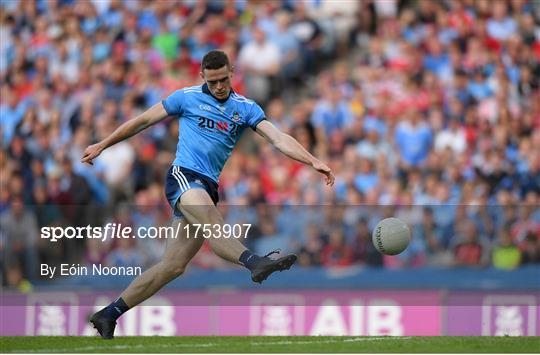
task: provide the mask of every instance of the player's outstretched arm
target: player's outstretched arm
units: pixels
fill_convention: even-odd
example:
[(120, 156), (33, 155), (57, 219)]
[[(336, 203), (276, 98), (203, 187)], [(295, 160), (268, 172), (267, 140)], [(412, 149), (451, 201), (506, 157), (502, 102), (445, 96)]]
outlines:
[(284, 154), (291, 158), (313, 167), (317, 171), (325, 175), (327, 184), (331, 186), (334, 184), (335, 178), (332, 171), (328, 166), (308, 152), (298, 141), (289, 135), (282, 132), (278, 129), (270, 122), (266, 120), (262, 120), (256, 127), (256, 132), (262, 136)]
[(168, 115), (162, 103), (160, 102), (133, 119), (127, 121), (121, 125), (112, 133), (107, 137), (98, 143), (88, 146), (85, 150), (81, 162), (91, 164), (93, 159), (100, 155), (102, 151), (109, 147), (134, 135), (166, 118)]

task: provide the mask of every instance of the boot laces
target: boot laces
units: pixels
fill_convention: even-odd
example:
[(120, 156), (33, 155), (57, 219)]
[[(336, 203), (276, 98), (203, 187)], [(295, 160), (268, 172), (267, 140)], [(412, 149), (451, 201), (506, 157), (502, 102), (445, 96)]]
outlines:
[(279, 249), (276, 249), (265, 255), (264, 257), (269, 257), (270, 255), (277, 254), (281, 253), (281, 249), (277, 248)]

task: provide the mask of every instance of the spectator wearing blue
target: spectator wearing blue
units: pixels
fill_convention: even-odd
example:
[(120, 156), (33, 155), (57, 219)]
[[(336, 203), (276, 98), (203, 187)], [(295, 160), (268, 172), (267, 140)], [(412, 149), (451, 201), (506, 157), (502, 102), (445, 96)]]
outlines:
[(493, 17), (487, 21), (487, 32), (489, 36), (497, 40), (505, 41), (509, 39), (513, 35), (517, 32), (517, 26), (516, 22), (512, 18), (507, 15), (507, 3), (502, 1), (495, 1), (493, 4)]
[(354, 117), (347, 102), (343, 100), (341, 91), (336, 88), (325, 88), (323, 94), (323, 98), (316, 104), (311, 117), (312, 124), (318, 129), (320, 134), (329, 137), (337, 130), (342, 130), (353, 122)]
[(376, 116), (372, 115), (367, 115), (364, 120), (364, 124), (363, 127), (366, 132), (366, 133), (371, 131), (374, 130), (377, 132), (379, 137), (383, 137), (386, 135), (387, 131), (388, 130), (387, 125), (383, 120)]
[(97, 15), (97, 12), (93, 2), (89, 1), (83, 1), (78, 3), (80, 10), (84, 15), (80, 24), (81, 28), (85, 35), (91, 36), (97, 31), (100, 26), (100, 21)]
[(423, 241), (426, 254), (428, 258), (428, 263), (436, 264), (441, 260), (437, 260), (442, 256), (441, 253), (445, 250), (442, 230), (437, 224), (434, 217), (433, 207), (424, 207), (423, 210), (422, 219), (421, 223), (412, 228), (413, 238)]
[(288, 12), (284, 11), (281, 11), (276, 14), (276, 27), (277, 25), (276, 33), (270, 37), (271, 39), (279, 49), (282, 54), (281, 61), (281, 75), (286, 78), (294, 77), (300, 73), (301, 68), (300, 45), (299, 41), (290, 30), (289, 26), (290, 22), (290, 16)]
[(493, 96), (493, 91), (490, 87), (483, 72), (479, 69), (477, 69), (471, 81), (469, 81), (468, 88), (469, 93), (475, 100), (480, 101), (486, 98)]
[(98, 28), (95, 34), (92, 48), (93, 58), (96, 63), (104, 62), (110, 55), (111, 51), (111, 45), (108, 32), (103, 28)]
[[(454, 82), (453, 88), (450, 88), (449, 91), (450, 102), (454, 100), (458, 100), (463, 106), (467, 106), (471, 102), (472, 98), (468, 86), (468, 79), (467, 75), (464, 71), (460, 69), (455, 73)], [(450, 107), (446, 107), (445, 110), (450, 115), (455, 116), (457, 113), (455, 108)]]
[(357, 154), (361, 157), (375, 161), (382, 156), (384, 157), (388, 165), (388, 167), (394, 169), (397, 164), (397, 156), (393, 150), (391, 145), (384, 139), (380, 138), (385, 136), (379, 132), (381, 132), (381, 130), (371, 127), (364, 129), (366, 134), (366, 138), (361, 140), (356, 146)]
[(190, 59), (195, 63), (200, 63), (206, 53), (217, 48), (210, 41), (209, 35), (207, 30), (204, 25), (196, 25), (194, 28), (190, 37), (186, 39), (186, 42), (190, 52)]
[[(123, 14), (121, 10), (121, 5), (119, 1), (111, 1), (108, 8), (101, 11), (98, 8), (100, 22), (108, 28), (116, 30), (121, 28), (124, 18)], [(98, 2), (98, 4), (103, 4), (107, 2)]]
[(432, 145), (433, 138), (433, 134), (428, 124), (421, 120), (420, 113), (413, 110), (410, 110), (407, 115), (406, 119), (402, 121), (397, 125), (394, 137), (396, 144), (402, 160), (407, 166), (412, 166), (419, 167), (427, 158)]
[(447, 182), (441, 181), (436, 186), (434, 205), (433, 208), (435, 222), (440, 229), (442, 233), (443, 240), (442, 241), (444, 246), (447, 247), (454, 232), (454, 222), (456, 218), (456, 210), (459, 199), (452, 199), (450, 195), (450, 189)]
[(2, 144), (5, 148), (9, 145), (15, 133), (17, 125), (20, 123), (24, 116), (28, 103), (26, 100), (19, 101), (15, 94), (9, 90), (2, 90), (4, 96), (0, 105), (0, 117), (1, 115), (0, 125), (2, 136)]
[(153, 9), (149, 7), (143, 10), (139, 13), (138, 20), (138, 28), (141, 30), (146, 29), (150, 29), (151, 33), (154, 35), (159, 32), (160, 24), (158, 19)]
[(105, 164), (99, 160), (96, 160), (93, 166), (81, 163), (78, 158), (83, 149), (91, 139), (89, 130), (84, 126), (80, 126), (75, 132), (71, 150), (68, 153), (72, 161), (74, 172), (84, 178), (90, 187), (95, 201), (99, 204), (104, 204), (108, 202), (109, 198), (109, 188), (106, 183), (104, 178), (105, 172)]
[(358, 190), (364, 194), (370, 190), (377, 187), (379, 180), (377, 173), (374, 171), (372, 162), (367, 159), (361, 159), (358, 164), (359, 164), (359, 170), (355, 177), (354, 182), (355, 186)]
[(441, 44), (437, 37), (431, 37), (427, 42), (429, 54), (425, 55), (423, 61), (423, 65), (425, 69), (434, 73), (440, 78), (445, 78), (449, 75), (447, 74), (452, 71), (452, 66), (449, 55), (444, 52)]
[(121, 102), (128, 88), (125, 82), (125, 70), (124, 66), (120, 65), (116, 65), (111, 72), (111, 76), (106, 80), (105, 89), (105, 95), (108, 100), (112, 100), (116, 102)]
[(143, 258), (141, 254), (135, 247), (135, 241), (132, 239), (118, 239), (118, 247), (112, 251), (109, 255), (106, 260), (107, 266), (114, 267), (142, 267), (144, 262)]

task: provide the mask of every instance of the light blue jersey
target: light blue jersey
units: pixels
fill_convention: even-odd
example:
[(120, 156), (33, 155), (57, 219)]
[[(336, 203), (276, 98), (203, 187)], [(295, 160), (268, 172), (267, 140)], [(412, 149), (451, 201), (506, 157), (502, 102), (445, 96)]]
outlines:
[(255, 130), (258, 123), (265, 119), (265, 115), (260, 106), (253, 101), (231, 91), (230, 96), (226, 99), (220, 100), (212, 96), (206, 85), (189, 87), (176, 91), (161, 102), (169, 115), (179, 117), (179, 139), (175, 158), (173, 165), (180, 166), (200, 173), (218, 182), (219, 176), (234, 147), (240, 138), (244, 130), (248, 126)]

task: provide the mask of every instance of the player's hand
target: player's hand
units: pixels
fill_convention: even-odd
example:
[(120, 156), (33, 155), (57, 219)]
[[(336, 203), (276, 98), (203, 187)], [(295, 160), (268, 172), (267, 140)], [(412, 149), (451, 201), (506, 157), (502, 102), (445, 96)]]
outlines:
[(86, 148), (83, 154), (83, 156), (81, 162), (93, 165), (93, 159), (94, 159), (100, 155), (103, 150), (102, 144), (98, 143), (97, 144), (91, 145)]
[(327, 165), (320, 161), (315, 161), (317, 162), (313, 163), (313, 168), (326, 176), (326, 184), (332, 187), (335, 181), (335, 177), (332, 171)]

